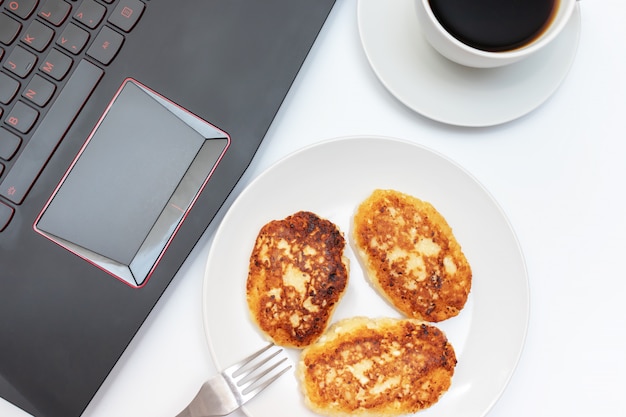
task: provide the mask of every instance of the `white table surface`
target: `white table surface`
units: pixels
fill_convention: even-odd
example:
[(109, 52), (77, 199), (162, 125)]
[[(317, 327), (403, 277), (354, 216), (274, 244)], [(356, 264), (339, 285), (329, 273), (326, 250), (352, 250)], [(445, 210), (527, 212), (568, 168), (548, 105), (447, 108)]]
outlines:
[[(526, 344), (517, 369), (503, 395), (489, 413), (488, 417), (569, 416), (626, 416), (626, 235), (626, 12), (625, 0), (581, 0), (582, 31), (578, 53), (570, 73), (556, 93), (542, 106), (525, 117), (503, 125), (486, 128), (459, 128), (436, 123), (407, 109), (384, 88), (370, 68), (360, 43), (356, 15), (357, 0), (338, 0), (311, 53), (252, 164), (227, 202), (231, 202), (249, 181), (278, 159), (308, 144), (333, 137), (359, 135), (382, 135), (411, 140), (443, 153), (467, 169), (490, 191), (504, 210), (516, 232), (526, 258), (531, 295), (531, 312)], [(222, 210), (184, 265), (84, 414), (88, 417), (173, 417), (195, 394), (202, 382), (216, 372), (204, 336), (202, 313), (203, 272), (212, 234), (226, 211)], [(0, 399), (0, 416), (12, 417), (27, 415)]]

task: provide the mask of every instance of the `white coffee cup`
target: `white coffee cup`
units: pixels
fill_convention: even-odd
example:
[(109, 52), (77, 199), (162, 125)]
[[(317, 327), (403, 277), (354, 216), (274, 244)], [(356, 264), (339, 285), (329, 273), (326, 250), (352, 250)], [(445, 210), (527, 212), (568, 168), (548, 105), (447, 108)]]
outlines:
[(576, 6), (577, 0), (556, 0), (553, 15), (546, 27), (535, 39), (519, 47), (502, 51), (493, 52), (473, 47), (459, 40), (444, 28), (431, 9), (430, 0), (414, 0), (419, 24), (422, 31), (429, 43), (441, 54), (450, 60), (468, 67), (489, 68), (507, 65), (528, 57), (552, 42), (561, 32), (567, 24)]

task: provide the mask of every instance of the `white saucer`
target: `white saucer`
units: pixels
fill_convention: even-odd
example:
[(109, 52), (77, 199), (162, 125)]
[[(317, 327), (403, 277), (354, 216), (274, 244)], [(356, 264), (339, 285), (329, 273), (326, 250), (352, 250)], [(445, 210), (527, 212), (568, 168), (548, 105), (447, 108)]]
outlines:
[(573, 16), (561, 35), (548, 47), (522, 62), (495, 69), (475, 69), (462, 66), (445, 59), (432, 48), (420, 32), (414, 8), (414, 0), (358, 0), (358, 25), (363, 48), (374, 71), (384, 86), (399, 100), (413, 110), (429, 118), (448, 124), (463, 126), (489, 126), (504, 123), (525, 115), (539, 106), (553, 94), (566, 76), (573, 62), (577, 50), (581, 26), (579, 4), (575, 9)]

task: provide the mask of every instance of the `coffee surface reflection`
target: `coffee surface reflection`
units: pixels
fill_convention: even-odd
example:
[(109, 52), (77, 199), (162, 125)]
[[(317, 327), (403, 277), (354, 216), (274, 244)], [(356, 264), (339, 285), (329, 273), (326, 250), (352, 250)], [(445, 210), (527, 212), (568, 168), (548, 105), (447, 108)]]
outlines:
[(522, 47), (536, 40), (550, 24), (554, 16), (559, 0), (429, 0), (431, 9), (436, 18), (449, 33), (460, 41), (474, 48), (492, 52), (508, 51)]

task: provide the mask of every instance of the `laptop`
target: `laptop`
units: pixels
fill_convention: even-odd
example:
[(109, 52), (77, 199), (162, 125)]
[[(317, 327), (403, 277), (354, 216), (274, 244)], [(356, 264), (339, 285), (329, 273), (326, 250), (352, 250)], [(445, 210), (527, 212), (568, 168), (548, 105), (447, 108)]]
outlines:
[(0, 396), (34, 416), (71, 417), (82, 413), (226, 199), (252, 159), (334, 4), (332, 0), (0, 0)]

